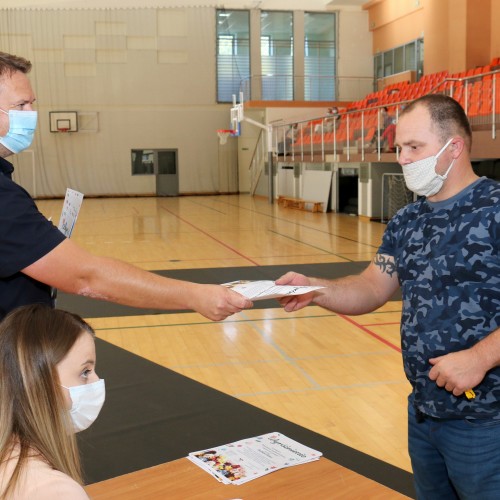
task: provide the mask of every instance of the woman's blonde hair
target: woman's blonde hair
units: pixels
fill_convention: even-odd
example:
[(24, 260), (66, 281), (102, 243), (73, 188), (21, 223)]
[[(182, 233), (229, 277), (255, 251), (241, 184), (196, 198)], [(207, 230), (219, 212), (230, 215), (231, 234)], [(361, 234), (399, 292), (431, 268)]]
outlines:
[(4, 467), (10, 459), (17, 459), (13, 474), (0, 492), (0, 498), (8, 497), (15, 489), (19, 482), (28, 457), (34, 454), (40, 457), (51, 467), (68, 475), (82, 485), (82, 477), (76, 440), (57, 372), (57, 364), (66, 356), (81, 334), (86, 332), (94, 336), (94, 330), (78, 315), (39, 304), (17, 308), (0, 323), (0, 466)]

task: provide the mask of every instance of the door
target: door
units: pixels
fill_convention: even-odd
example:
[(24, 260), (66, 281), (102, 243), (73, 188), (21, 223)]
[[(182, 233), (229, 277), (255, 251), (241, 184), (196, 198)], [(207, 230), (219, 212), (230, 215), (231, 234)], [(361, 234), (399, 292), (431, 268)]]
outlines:
[(178, 196), (179, 192), (178, 167), (177, 149), (163, 149), (159, 150), (154, 150), (154, 169), (156, 177), (156, 192), (157, 196)]

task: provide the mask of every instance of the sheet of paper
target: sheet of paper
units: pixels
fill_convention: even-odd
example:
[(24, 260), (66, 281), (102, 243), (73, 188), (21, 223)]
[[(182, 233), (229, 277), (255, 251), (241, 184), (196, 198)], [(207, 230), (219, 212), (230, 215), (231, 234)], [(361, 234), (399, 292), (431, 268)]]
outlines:
[(64, 203), (59, 222), (58, 228), (68, 239), (71, 235), (80, 210), (84, 195), (77, 191), (67, 188)]
[(212, 475), (218, 480), (226, 484), (239, 485), (262, 476), (283, 468), (302, 464), (317, 460), (321, 457), (322, 453), (299, 443), (278, 432), (274, 432), (232, 443), (190, 453), (187, 458)]
[(274, 281), (267, 280), (255, 281), (239, 280), (223, 284), (223, 286), (231, 288), (237, 292), (252, 300), (259, 300), (276, 298), (294, 295), (299, 295), (311, 292), (323, 288), (322, 286), (302, 286), (276, 285)]

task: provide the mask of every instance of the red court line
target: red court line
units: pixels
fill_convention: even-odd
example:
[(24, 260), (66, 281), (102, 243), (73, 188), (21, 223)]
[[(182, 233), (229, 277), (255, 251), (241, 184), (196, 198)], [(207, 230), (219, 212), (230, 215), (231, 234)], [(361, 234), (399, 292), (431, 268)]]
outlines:
[(351, 317), (340, 314), (338, 316), (354, 325), (366, 333), (400, 353), (401, 353), (400, 347), (396, 346), (379, 335), (373, 332), (364, 326), (353, 320)]
[(161, 209), (166, 211), (176, 217), (183, 222), (187, 224), (208, 237), (212, 239), (221, 245), (225, 247), (239, 256), (247, 260), (256, 266), (258, 266), (258, 263), (220, 240), (186, 220), (170, 210), (162, 206)]
[(394, 325), (398, 325), (401, 323), (399, 322), (384, 322), (380, 323), (366, 324), (363, 326), (367, 327), (374, 326), (383, 326)]

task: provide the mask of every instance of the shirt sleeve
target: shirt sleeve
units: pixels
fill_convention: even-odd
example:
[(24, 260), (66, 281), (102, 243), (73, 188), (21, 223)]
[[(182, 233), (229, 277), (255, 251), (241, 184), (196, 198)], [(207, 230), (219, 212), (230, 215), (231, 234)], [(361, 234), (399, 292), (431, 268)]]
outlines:
[(394, 238), (394, 229), (395, 223), (393, 217), (389, 222), (384, 233), (382, 238), (382, 242), (377, 251), (377, 254), (395, 256)]

